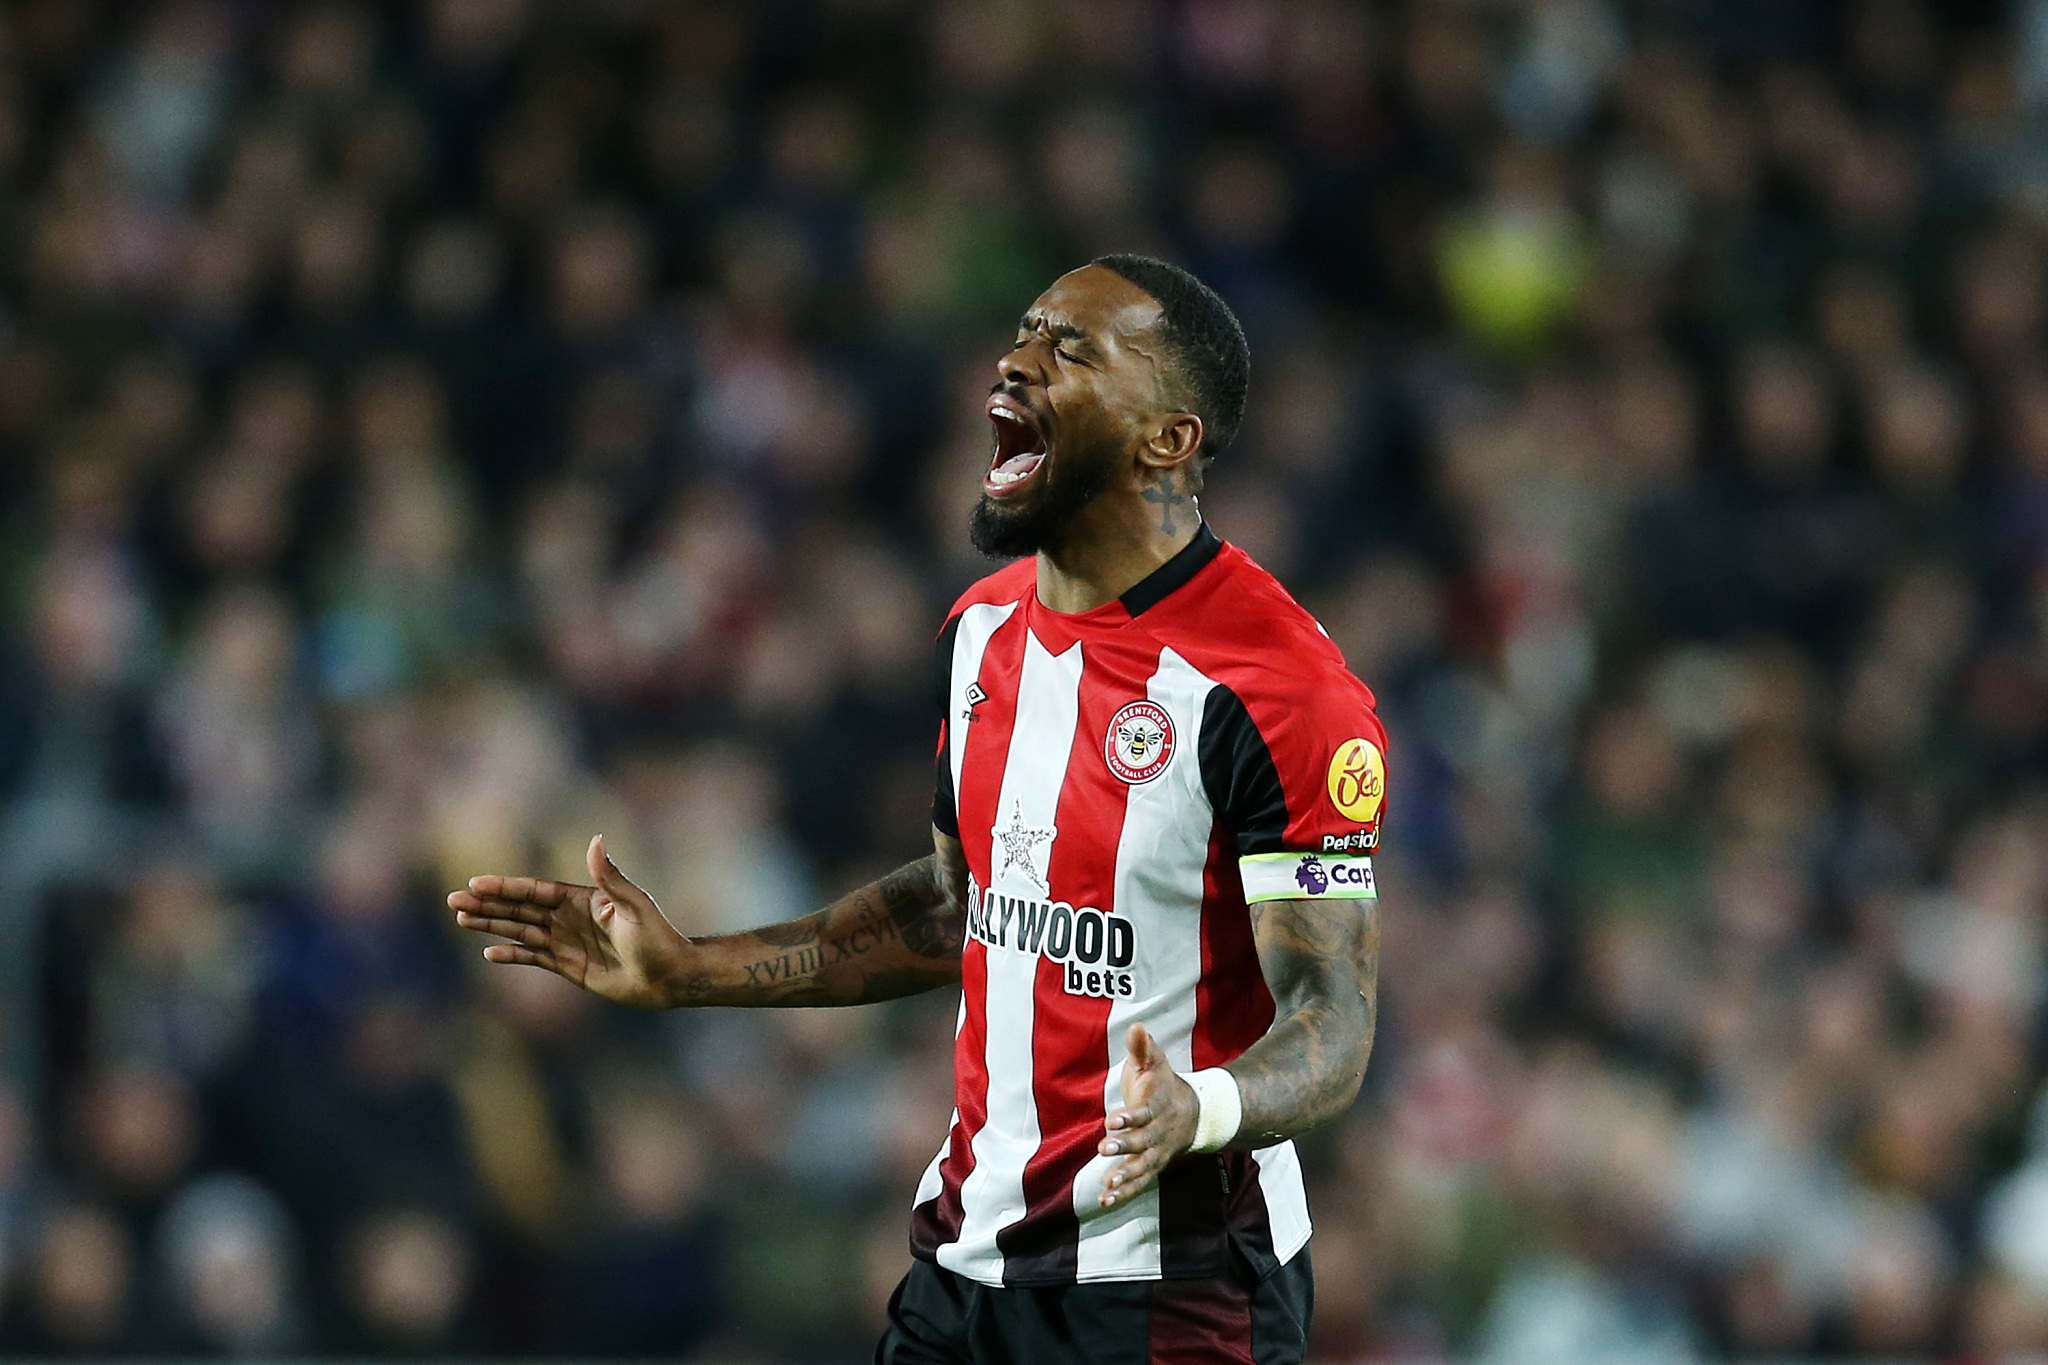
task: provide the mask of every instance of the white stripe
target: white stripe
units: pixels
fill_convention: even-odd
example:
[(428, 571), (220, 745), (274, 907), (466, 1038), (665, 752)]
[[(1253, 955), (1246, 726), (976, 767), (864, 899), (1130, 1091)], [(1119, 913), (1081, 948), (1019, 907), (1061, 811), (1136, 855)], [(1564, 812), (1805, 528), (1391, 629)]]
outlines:
[(993, 635), (1016, 609), (1016, 602), (1001, 604), (975, 604), (960, 612), (953, 651), (950, 685), (946, 703), (948, 746), (953, 789), (957, 808), (966, 744), (972, 723), (962, 714), (971, 710), (966, 699), (967, 688), (978, 680), (986, 650)]
[(1255, 1150), (1253, 1156), (1259, 1167), (1259, 1185), (1266, 1205), (1275, 1256), (1284, 1265), (1308, 1243), (1312, 1229), (1302, 1172), (1294, 1144), (1289, 1141), (1274, 1146)]
[[(1027, 1212), (1022, 1176), (1041, 1139), (1035, 1105), (1033, 1051), (1037, 956), (1018, 952), (984, 952), (987, 984), (984, 998), (987, 1121), (973, 1139), (974, 1166), (962, 1184), (963, 1219), (958, 1239), (937, 1249), (939, 1265), (984, 1284), (1001, 1285), (1004, 1259), (996, 1244), (997, 1234)], [(1027, 630), (1012, 741), (1006, 758), (996, 818), (998, 829), (1016, 821), (1033, 828), (1053, 829), (1078, 719), (1078, 692), (1083, 662), (1079, 644), (1055, 658)], [(1043, 888), (1027, 878), (1022, 868), (992, 856), (991, 888), (1018, 896), (1043, 895)], [(1037, 869), (1042, 876), (1050, 856), (1050, 842), (1039, 846)]]
[[(912, 1205), (915, 1208), (938, 1196), (943, 1190), (942, 1164), (952, 1148), (952, 1136), (960, 1122), (959, 1110), (955, 1108), (952, 1113), (942, 1145), (921, 1177)], [(956, 1042), (964, 1027), (967, 1016), (964, 994), (957, 1009), (955, 1035)]]
[(948, 1124), (946, 1140), (923, 1173), (918, 1184), (912, 1203), (914, 1209), (938, 1197), (943, 1191), (942, 1163), (951, 1146), (951, 1134), (959, 1123), (959, 1113), (956, 1107)]
[[(1136, 996), (1113, 1000), (1104, 1040), (1110, 1064), (1104, 1092), (1105, 1113), (1120, 1105), (1126, 1031), (1133, 1022), (1145, 1024), (1178, 1072), (1192, 1070), (1192, 1039), (1201, 969), (1200, 931), (1203, 881), (1214, 817), (1201, 779), (1198, 745), (1206, 699), (1214, 684), (1173, 651), (1163, 648), (1146, 696), (1166, 709), (1175, 727), (1175, 746), (1167, 771), (1151, 782), (1131, 787), (1117, 854), (1114, 889), (1115, 913), (1133, 922), (1139, 974)], [(1077, 1265), (1077, 1281), (1157, 1278), (1161, 1272), (1159, 1208), (1157, 1185), (1108, 1214), (1098, 1204), (1108, 1169), (1121, 1159), (1097, 1155), (1076, 1176), (1072, 1196), (1081, 1223)]]

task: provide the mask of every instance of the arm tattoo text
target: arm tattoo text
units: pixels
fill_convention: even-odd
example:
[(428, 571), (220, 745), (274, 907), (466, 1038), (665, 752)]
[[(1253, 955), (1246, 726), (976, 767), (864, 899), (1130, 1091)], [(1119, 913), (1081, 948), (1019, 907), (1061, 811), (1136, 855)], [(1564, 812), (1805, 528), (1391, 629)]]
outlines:
[(918, 992), (957, 980), (966, 924), (962, 896), (967, 874), (957, 841), (941, 838), (936, 854), (899, 869), (815, 915), (735, 936), (735, 942), (752, 941), (775, 951), (750, 956), (735, 963), (740, 977), (721, 987), (708, 978), (688, 980), (679, 987), (686, 1002), (704, 1003), (730, 993), (737, 1003), (795, 1006), (859, 1004)]

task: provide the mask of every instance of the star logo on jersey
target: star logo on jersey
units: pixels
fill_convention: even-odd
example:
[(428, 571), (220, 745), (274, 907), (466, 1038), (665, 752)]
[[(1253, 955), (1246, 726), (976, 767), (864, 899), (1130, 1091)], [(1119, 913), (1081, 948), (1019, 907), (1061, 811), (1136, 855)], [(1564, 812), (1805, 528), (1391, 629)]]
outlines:
[(1056, 828), (1030, 827), (1022, 822), (1020, 802), (1013, 801), (1013, 810), (1010, 825), (992, 831), (1000, 844), (1003, 861), (997, 878), (1008, 875), (1013, 867), (1021, 867), (1023, 872), (1033, 883), (1042, 888), (1048, 885), (1037, 865), (1037, 850), (1040, 845), (1050, 843), (1056, 836)]

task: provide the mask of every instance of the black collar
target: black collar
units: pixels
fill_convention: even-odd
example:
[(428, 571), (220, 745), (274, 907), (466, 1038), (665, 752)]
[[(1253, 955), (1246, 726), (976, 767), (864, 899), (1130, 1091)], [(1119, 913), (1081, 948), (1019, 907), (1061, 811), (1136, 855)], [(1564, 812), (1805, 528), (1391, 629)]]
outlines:
[(1120, 597), (1120, 602), (1131, 616), (1135, 617), (1155, 606), (1187, 583), (1219, 553), (1223, 544), (1204, 521), (1192, 540), (1165, 563)]

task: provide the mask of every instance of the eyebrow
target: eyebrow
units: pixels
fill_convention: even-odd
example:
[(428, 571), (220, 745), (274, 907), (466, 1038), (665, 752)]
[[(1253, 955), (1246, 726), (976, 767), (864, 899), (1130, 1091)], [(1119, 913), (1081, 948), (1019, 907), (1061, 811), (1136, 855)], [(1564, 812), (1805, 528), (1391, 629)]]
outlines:
[[(1056, 340), (1064, 341), (1068, 340), (1089, 341), (1090, 337), (1086, 331), (1070, 323), (1063, 322), (1043, 321), (1044, 330)], [(1019, 320), (1018, 329), (1024, 332), (1038, 331), (1041, 324), (1034, 321), (1032, 315), (1028, 313)]]

